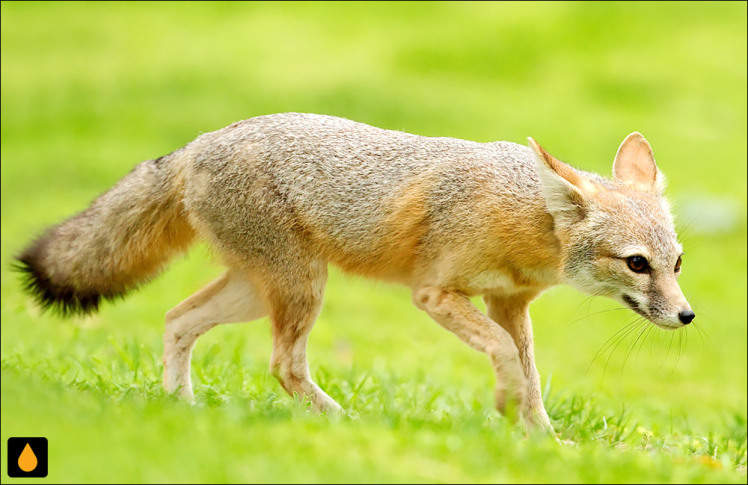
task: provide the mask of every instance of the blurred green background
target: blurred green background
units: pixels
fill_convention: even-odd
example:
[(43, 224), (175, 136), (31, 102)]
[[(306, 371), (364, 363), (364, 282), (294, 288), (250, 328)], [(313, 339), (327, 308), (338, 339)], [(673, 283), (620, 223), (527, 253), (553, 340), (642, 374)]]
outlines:
[[(10, 436), (46, 436), (50, 447), (49, 482), (203, 481), (446, 482), (746, 482), (746, 4), (741, 2), (357, 3), (48, 3), (2, 2), (1, 119), (2, 149), (2, 477), (6, 477), (6, 441)], [(643, 326), (617, 334), (634, 316), (613, 302), (587, 297), (565, 286), (549, 290), (532, 306), (537, 356), (547, 407), (560, 437), (578, 442), (578, 447), (561, 447), (545, 437), (526, 438), (492, 409), (493, 377), (487, 358), (468, 348), (411, 305), (408, 289), (332, 273), (322, 313), (310, 340), (312, 376), (349, 411), (351, 418), (319, 417), (288, 397), (267, 371), (271, 347), (267, 321), (218, 327), (199, 340), (192, 360), (197, 402), (192, 408), (165, 395), (160, 387), (162, 314), (220, 273), (205, 245), (199, 245), (150, 285), (92, 317), (67, 320), (37, 311), (9, 267), (12, 256), (45, 227), (79, 211), (139, 162), (171, 152), (201, 134), (252, 116), (285, 111), (317, 112), (423, 135), (523, 142), (531, 135), (557, 157), (580, 168), (609, 175), (615, 150), (628, 133), (639, 130), (648, 138), (665, 173), (685, 252), (681, 285), (697, 314), (697, 325), (674, 334)]]

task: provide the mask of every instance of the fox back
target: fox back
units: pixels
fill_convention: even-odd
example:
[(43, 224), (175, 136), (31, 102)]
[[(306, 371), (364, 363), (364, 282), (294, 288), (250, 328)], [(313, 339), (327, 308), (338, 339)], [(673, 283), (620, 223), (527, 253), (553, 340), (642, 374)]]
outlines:
[[(471, 271), (490, 271), (500, 264), (522, 285), (538, 277), (552, 280), (559, 253), (551, 230), (553, 223), (542, 198), (534, 153), (528, 147), (506, 142), (484, 144), (448, 138), (432, 138), (380, 129), (334, 117), (302, 114), (283, 114), (250, 119), (201, 137), (185, 148), (192, 162), (185, 170), (184, 200), (195, 226), (225, 251), (243, 259), (260, 251), (284, 253), (290, 245), (297, 244), (353, 273), (397, 280), (408, 284), (429, 274), (434, 263), (474, 267)], [(460, 285), (459, 279), (470, 276), (457, 271), (451, 284)], [(537, 241), (529, 247), (525, 241)]]

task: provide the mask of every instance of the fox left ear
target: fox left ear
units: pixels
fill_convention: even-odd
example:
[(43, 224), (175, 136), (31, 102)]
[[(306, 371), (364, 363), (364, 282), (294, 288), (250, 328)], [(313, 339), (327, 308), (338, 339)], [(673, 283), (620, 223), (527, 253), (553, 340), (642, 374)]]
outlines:
[(617, 152), (613, 165), (613, 174), (615, 179), (639, 191), (660, 194), (664, 188), (664, 175), (659, 171), (654, 158), (651, 146), (639, 132), (633, 132), (624, 139)]
[(558, 160), (541, 147), (533, 138), (528, 137), (529, 146), (535, 151), (540, 182), (541, 192), (546, 202), (547, 208), (559, 225), (571, 225), (585, 218), (590, 201), (590, 196), (596, 192), (594, 184), (583, 175), (568, 165)]

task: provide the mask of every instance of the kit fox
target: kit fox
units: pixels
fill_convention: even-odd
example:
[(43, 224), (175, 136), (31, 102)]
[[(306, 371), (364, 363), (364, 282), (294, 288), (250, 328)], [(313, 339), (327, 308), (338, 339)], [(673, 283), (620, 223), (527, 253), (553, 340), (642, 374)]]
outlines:
[[(174, 153), (141, 163), (84, 211), (51, 228), (17, 257), (27, 288), (44, 308), (51, 307), (65, 315), (95, 311), (102, 299), (115, 299), (156, 275), (170, 258), (186, 249), (198, 237), (210, 242), (229, 269), (219, 278), (166, 313), (164, 340), (164, 387), (191, 400), (190, 357), (197, 338), (216, 325), (271, 317), (273, 344), (270, 370), (288, 393), (306, 397), (320, 410), (341, 409), (311, 378), (306, 357), (307, 339), (321, 306), (329, 262), (351, 273), (402, 283), (411, 288), (415, 305), (472, 347), (489, 355), (496, 377), (495, 398), (499, 410), (514, 402), (527, 424), (552, 429), (541, 396), (540, 381), (534, 360), (529, 303), (548, 287), (565, 282), (584, 291), (614, 298), (663, 329), (678, 329), (695, 318), (678, 285), (682, 251), (663, 192), (664, 178), (643, 135), (633, 132), (621, 143), (613, 163), (613, 180), (579, 170), (554, 158), (529, 137), (530, 148), (509, 142), (478, 143), (456, 139), (427, 137), (381, 129), (332, 116), (289, 113), (255, 117), (200, 136)], [(480, 312), (468, 297), (483, 294), (488, 316)]]

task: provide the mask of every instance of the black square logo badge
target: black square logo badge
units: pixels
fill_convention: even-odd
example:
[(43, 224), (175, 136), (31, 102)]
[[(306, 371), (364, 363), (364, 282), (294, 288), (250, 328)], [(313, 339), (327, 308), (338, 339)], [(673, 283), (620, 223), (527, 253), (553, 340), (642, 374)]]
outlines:
[(42, 437), (31, 437), (27, 438), (9, 438), (8, 443), (7, 472), (9, 477), (46, 477), (48, 473), (48, 442), (46, 438)]

